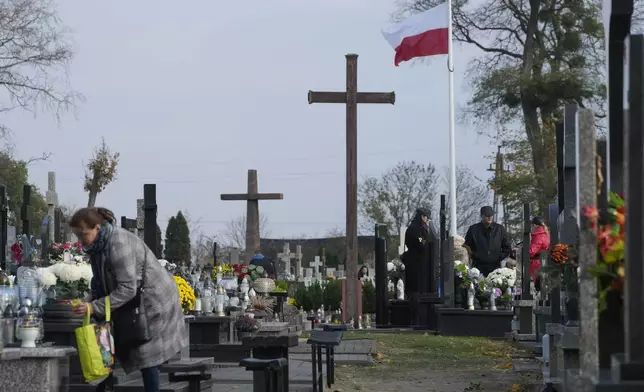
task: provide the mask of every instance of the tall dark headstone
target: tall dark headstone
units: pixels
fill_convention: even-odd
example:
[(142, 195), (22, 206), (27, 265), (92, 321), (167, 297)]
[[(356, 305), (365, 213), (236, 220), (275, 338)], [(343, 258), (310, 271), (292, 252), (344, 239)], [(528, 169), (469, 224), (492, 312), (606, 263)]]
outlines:
[[(440, 198), (439, 234), (440, 250), (440, 263), (439, 261), (440, 269), (440, 278), (439, 280), (440, 284), (439, 291), (441, 296), (445, 296), (446, 279), (449, 279), (449, 274), (453, 275), (452, 269), (451, 271), (446, 269), (445, 249), (446, 245), (446, 195), (441, 195)], [(453, 296), (453, 287), (451, 293)], [(453, 277), (449, 281), (453, 281)]]
[(523, 239), (521, 260), (522, 268), (521, 275), (522, 273), (521, 296), (521, 305), (516, 307), (518, 311), (520, 324), (519, 333), (523, 335), (528, 335), (533, 334), (533, 297), (530, 290), (530, 276), (529, 272), (530, 264), (530, 258), (531, 222), (531, 212), (529, 203), (524, 203), (523, 208)]
[(644, 190), (642, 186), (644, 175), (644, 35), (633, 35), (626, 38), (626, 55), (628, 78), (628, 120), (624, 127), (625, 155), (624, 165), (625, 181), (624, 191), (627, 210), (625, 225), (625, 251), (624, 318), (624, 354), (613, 355), (612, 363), (612, 378), (615, 383), (636, 383), (640, 390), (644, 389), (644, 314), (644, 266), (642, 262), (644, 251)]
[(557, 204), (559, 212), (563, 212), (564, 208), (564, 183), (565, 185), (564, 176), (564, 125), (563, 121), (561, 121), (556, 123), (556, 153), (557, 175), (557, 187), (558, 191), (557, 196)]
[(31, 222), (33, 219), (33, 207), (31, 204), (32, 193), (32, 189), (30, 185), (23, 185), (23, 201), (21, 209), (22, 233), (27, 235), (30, 239), (31, 233)]
[(375, 224), (375, 272), (376, 306), (376, 326), (385, 326), (389, 325), (389, 321), (387, 305), (388, 300), (387, 277), (387, 226), (382, 224)]
[(63, 224), (65, 220), (64, 213), (60, 208), (56, 208), (54, 212), (55, 219), (54, 220), (54, 241), (59, 243), (64, 241), (64, 229)]
[(608, 145), (609, 155), (609, 174), (608, 178), (611, 191), (616, 192), (623, 192), (623, 185), (624, 139), (623, 132), (625, 115), (624, 108), (626, 103), (624, 99), (624, 42), (630, 32), (633, 9), (633, 0), (611, 0), (611, 13), (609, 22), (608, 51), (608, 83), (609, 141)]
[(7, 190), (4, 185), (0, 185), (0, 268), (6, 271), (7, 269), (7, 254), (8, 232), (7, 228), (8, 224), (8, 203)]
[(158, 253), (157, 235), (156, 231), (157, 225), (157, 214), (156, 191), (156, 184), (144, 184), (144, 241), (157, 258), (162, 257)]
[(217, 254), (218, 250), (218, 246), (217, 242), (214, 242), (213, 245), (213, 265), (218, 265), (218, 259)]

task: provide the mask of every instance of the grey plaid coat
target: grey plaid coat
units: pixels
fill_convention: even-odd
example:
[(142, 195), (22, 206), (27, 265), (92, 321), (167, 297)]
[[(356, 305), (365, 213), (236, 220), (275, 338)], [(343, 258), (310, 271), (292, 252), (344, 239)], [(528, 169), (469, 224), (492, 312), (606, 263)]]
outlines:
[[(171, 275), (161, 265), (153, 253), (138, 236), (124, 229), (114, 226), (108, 245), (108, 258), (103, 275), (110, 293), (111, 310), (115, 310), (124, 305), (136, 296), (137, 284), (141, 279), (143, 267), (147, 258), (146, 278), (143, 298), (152, 340), (138, 347), (131, 348), (128, 361), (118, 361), (127, 373), (140, 369), (157, 366), (167, 361), (189, 344), (177, 286)], [(105, 298), (92, 300), (92, 311), (100, 315), (105, 314)]]

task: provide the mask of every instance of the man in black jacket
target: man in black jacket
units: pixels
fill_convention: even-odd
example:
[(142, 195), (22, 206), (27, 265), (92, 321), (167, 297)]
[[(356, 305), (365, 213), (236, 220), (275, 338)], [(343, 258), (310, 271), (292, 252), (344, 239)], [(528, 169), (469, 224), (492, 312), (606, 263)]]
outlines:
[(494, 212), (491, 206), (485, 206), (480, 209), (481, 215), (481, 222), (470, 226), (467, 232), (464, 245), (469, 251), (473, 261), (472, 266), (478, 268), (482, 274), (486, 276), (494, 270), (501, 267), (501, 261), (510, 255), (511, 247), (506, 235), (505, 228), (501, 225), (494, 222)]

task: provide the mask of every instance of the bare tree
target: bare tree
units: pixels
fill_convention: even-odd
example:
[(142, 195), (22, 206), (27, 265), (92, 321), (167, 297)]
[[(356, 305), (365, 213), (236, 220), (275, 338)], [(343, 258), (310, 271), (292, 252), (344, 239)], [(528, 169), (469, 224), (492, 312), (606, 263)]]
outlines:
[[(80, 94), (71, 90), (67, 82), (67, 68), (73, 56), (72, 47), (68, 39), (67, 33), (58, 16), (52, 0), (7, 0), (0, 3), (0, 85), (8, 92), (9, 102), (0, 103), (0, 112), (5, 113), (15, 109), (21, 109), (34, 112), (40, 109), (51, 110), (57, 118), (63, 112), (72, 109), (77, 101), (83, 99)], [(0, 124), (0, 137), (8, 136), (9, 129)]]
[[(482, 179), (478, 178), (470, 168), (464, 165), (458, 165), (456, 169), (456, 189), (457, 211), (457, 230), (463, 235), (469, 226), (480, 220), (480, 207), (490, 204), (490, 192), (486, 184)], [(444, 185), (447, 190), (447, 228), (450, 224), (450, 204), (449, 183), (450, 173), (449, 168), (445, 168), (445, 174), (443, 178)]]
[(195, 263), (203, 265), (213, 260), (213, 255), (214, 245), (217, 241), (215, 236), (208, 236), (200, 233), (197, 237), (193, 242), (191, 249), (192, 253), (192, 258)]
[(119, 157), (119, 152), (112, 153), (103, 138), (100, 146), (96, 148), (92, 158), (86, 167), (84, 189), (88, 194), (88, 207), (94, 207), (98, 193), (104, 191), (107, 186), (115, 180), (116, 176)]
[(329, 238), (344, 237), (346, 236), (346, 230), (343, 228), (337, 227), (336, 227), (329, 229), (325, 234), (325, 236)]
[(390, 232), (398, 232), (401, 226), (406, 226), (413, 217), (416, 209), (422, 207), (433, 211), (438, 177), (435, 167), (431, 164), (424, 165), (413, 161), (403, 161), (384, 173), (381, 178), (367, 177), (360, 185), (358, 190), (359, 200), (359, 212), (362, 218), (361, 225), (364, 232), (372, 232), (375, 223), (382, 223), (388, 225)]
[[(224, 235), (230, 246), (240, 249), (245, 249), (246, 239), (246, 215), (244, 214), (235, 219), (230, 220), (226, 225)], [(260, 228), (260, 237), (267, 237), (270, 235), (270, 231), (268, 227), (268, 220), (266, 216), (260, 214), (260, 220), (259, 224)]]

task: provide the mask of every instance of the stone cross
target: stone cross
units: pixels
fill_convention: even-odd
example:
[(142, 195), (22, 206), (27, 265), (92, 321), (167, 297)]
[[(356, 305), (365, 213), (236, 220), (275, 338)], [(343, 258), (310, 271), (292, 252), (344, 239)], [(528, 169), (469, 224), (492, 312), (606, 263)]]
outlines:
[(319, 267), (323, 266), (320, 260), (320, 256), (315, 256), (314, 262), (310, 262), (310, 267), (313, 267), (315, 271), (315, 273), (314, 275), (316, 278), (320, 276), (320, 272)]
[(299, 279), (303, 277), (302, 266), (302, 258), (303, 256), (301, 250), (301, 245), (297, 245), (296, 248), (296, 252), (294, 256), (296, 260), (296, 265), (295, 274), (297, 279)]
[(48, 189), (46, 193), (46, 199), (48, 206), (48, 212), (49, 220), (47, 236), (50, 244), (55, 241), (54, 235), (55, 223), (55, 211), (58, 204), (58, 196), (56, 190), (56, 173), (51, 170), (48, 174)]
[(284, 267), (284, 274), (286, 275), (291, 273), (291, 259), (293, 256), (290, 251), (290, 247), (288, 242), (286, 242), (283, 247), (283, 252), (278, 254), (278, 256), (279, 260), (283, 263)]
[(402, 256), (402, 255), (406, 250), (405, 242), (405, 238), (406, 228), (401, 226), (400, 229), (400, 244), (398, 248), (399, 255)]
[(139, 238), (143, 240), (145, 215), (144, 210), (144, 199), (137, 199), (137, 211), (136, 220), (137, 224), (136, 233), (139, 237)]
[(246, 234), (245, 253), (247, 257), (254, 254), (260, 247), (260, 229), (259, 206), (259, 200), (283, 200), (283, 194), (279, 193), (259, 193), (258, 188), (257, 170), (248, 170), (247, 193), (243, 194), (221, 194), (220, 196), (222, 201), (247, 201), (246, 224)]
[(308, 91), (308, 104), (319, 103), (337, 103), (346, 105), (346, 185), (346, 251), (348, 275), (347, 298), (347, 319), (354, 319), (356, 328), (358, 324), (358, 316), (357, 312), (359, 308), (357, 290), (358, 251), (357, 214), (358, 197), (357, 192), (358, 176), (357, 161), (357, 110), (358, 104), (395, 104), (395, 93), (358, 92), (357, 83), (357, 54), (346, 54), (346, 91), (330, 92)]

